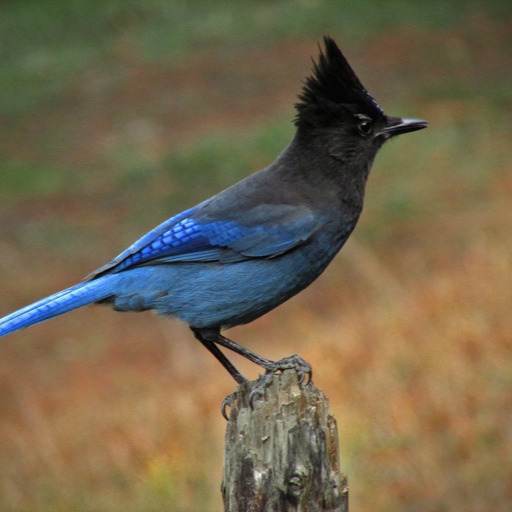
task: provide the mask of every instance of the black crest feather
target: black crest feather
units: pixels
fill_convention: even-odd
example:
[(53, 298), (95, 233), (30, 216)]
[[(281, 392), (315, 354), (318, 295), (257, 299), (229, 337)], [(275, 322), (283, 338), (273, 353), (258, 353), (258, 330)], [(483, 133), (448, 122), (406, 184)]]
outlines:
[(328, 36), (324, 36), (324, 52), (320, 47), (320, 54), (317, 62), (313, 62), (313, 73), (305, 81), (303, 89), (299, 97), (299, 101), (296, 105), (298, 112), (297, 124), (301, 124), (304, 118), (320, 108), (325, 111), (329, 104), (346, 105), (356, 105), (362, 113), (366, 113), (372, 116), (384, 115), (382, 109), (366, 90), (354, 72), (346, 59), (333, 39)]

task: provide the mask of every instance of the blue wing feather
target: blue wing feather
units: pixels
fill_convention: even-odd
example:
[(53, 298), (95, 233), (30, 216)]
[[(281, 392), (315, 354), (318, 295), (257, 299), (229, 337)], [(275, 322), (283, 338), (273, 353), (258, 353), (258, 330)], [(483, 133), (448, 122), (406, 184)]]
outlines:
[(205, 202), (166, 221), (140, 239), (109, 263), (91, 274), (90, 279), (109, 272), (118, 272), (138, 265), (179, 262), (207, 261), (216, 261), (227, 263), (253, 258), (272, 257), (287, 251), (308, 239), (319, 226), (319, 220), (307, 207), (286, 205), (259, 205), (232, 219), (220, 219), (208, 214)]

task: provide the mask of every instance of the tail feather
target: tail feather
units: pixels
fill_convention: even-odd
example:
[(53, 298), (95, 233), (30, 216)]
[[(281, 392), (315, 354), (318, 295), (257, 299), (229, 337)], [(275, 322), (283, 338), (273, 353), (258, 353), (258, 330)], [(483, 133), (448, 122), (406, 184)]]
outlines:
[(16, 311), (0, 319), (0, 337), (38, 323), (88, 304), (102, 300), (113, 294), (110, 282), (116, 275), (107, 275), (94, 280), (83, 282), (49, 296)]

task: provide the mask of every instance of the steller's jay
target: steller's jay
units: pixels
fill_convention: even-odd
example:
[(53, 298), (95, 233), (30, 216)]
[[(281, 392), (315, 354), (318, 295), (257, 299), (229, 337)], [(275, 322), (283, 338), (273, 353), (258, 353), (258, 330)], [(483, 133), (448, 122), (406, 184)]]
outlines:
[(220, 349), (224, 347), (242, 355), (265, 369), (262, 384), (263, 388), (276, 371), (294, 368), (302, 380), (311, 374), (310, 365), (296, 355), (274, 362), (256, 354), (221, 335), (221, 330), (252, 321), (294, 296), (318, 277), (341, 248), (353, 230), (361, 213), (367, 177), (378, 149), (392, 136), (426, 128), (427, 121), (387, 116), (365, 89), (332, 39), (324, 36), (325, 46), (305, 83), (297, 104), (296, 133), (290, 144), (272, 164), (192, 208), (176, 215), (146, 234), (114, 259), (91, 274), (83, 282), (36, 302), (0, 319), (0, 337), (90, 303), (108, 304), (118, 311), (139, 311), (152, 310), (159, 314), (175, 317), (187, 323), (196, 337), (222, 364), (239, 384), (245, 380)]

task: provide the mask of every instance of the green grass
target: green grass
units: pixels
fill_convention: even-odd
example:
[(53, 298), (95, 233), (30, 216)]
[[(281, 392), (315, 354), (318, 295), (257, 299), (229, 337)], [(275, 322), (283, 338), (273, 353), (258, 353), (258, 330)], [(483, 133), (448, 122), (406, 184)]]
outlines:
[(0, 177), (0, 196), (5, 202), (14, 196), (19, 200), (29, 200), (35, 197), (42, 198), (61, 192), (67, 187), (66, 176), (61, 169), (53, 168), (45, 168), (17, 160), (4, 160)]
[(429, 2), (398, 0), (389, 1), (369, 0), (358, 2), (343, 2), (322, 0), (247, 1), (240, 2), (220, 1), (215, 2), (155, 0), (144, 2), (140, 0), (111, 0), (107, 1), (55, 0), (44, 1), (27, 0), (23, 2), (3, 2), (0, 7), (0, 41), (2, 64), (0, 79), (4, 85), (0, 101), (0, 111), (6, 114), (27, 112), (41, 104), (50, 104), (61, 95), (70, 81), (83, 79), (84, 69), (98, 67), (104, 73), (119, 74), (119, 59), (139, 59), (160, 62), (186, 60), (196, 49), (209, 48), (221, 52), (237, 47), (239, 52), (250, 46), (272, 43), (286, 39), (307, 37), (319, 39), (323, 33), (340, 34), (353, 46), (366, 39), (404, 27), (434, 33), (455, 26), (463, 19), (485, 10), (485, 15), (497, 18), (510, 12), (507, 0), (485, 2), (485, 9), (479, 1), (434, 0)]

